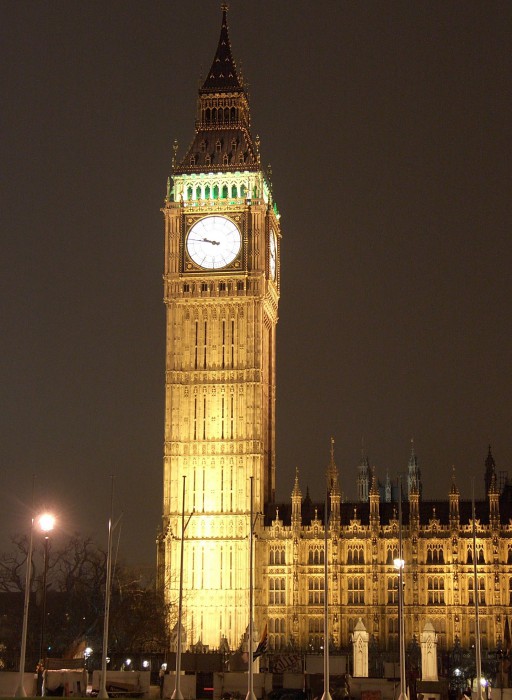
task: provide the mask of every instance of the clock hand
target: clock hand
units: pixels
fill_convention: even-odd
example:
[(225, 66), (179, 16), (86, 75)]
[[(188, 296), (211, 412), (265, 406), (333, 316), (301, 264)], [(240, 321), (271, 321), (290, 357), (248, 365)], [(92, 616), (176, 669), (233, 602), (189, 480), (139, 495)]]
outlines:
[(220, 245), (220, 242), (207, 239), (208, 238), (192, 238), (190, 236), (188, 240), (196, 242), (207, 242), (212, 244), (213, 245)]

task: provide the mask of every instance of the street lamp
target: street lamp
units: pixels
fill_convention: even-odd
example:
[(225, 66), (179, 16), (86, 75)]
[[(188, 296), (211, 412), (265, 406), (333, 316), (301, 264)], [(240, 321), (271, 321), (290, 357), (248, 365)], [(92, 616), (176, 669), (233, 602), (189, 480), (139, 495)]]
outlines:
[(15, 692), (15, 697), (26, 697), (26, 692), (24, 688), (24, 678), (26, 651), (28, 615), (31, 583), (32, 563), (33, 538), (34, 522), (34, 517), (32, 514), (29, 540), (29, 544), (26, 562), (26, 575), (25, 588), (21, 646), (19, 670), (19, 682)]
[(400, 667), (400, 691), (399, 700), (407, 700), (406, 676), (405, 663), (405, 632), (404, 609), (404, 594), (403, 575), (405, 562), (403, 558), (402, 520), (402, 484), (400, 479), (399, 498), (399, 543), (398, 556), (394, 561), (394, 565), (398, 572), (399, 577), (398, 584), (399, 630), (399, 645)]
[(44, 533), (44, 557), (43, 580), (42, 614), (41, 619), (40, 649), (39, 657), (42, 661), (44, 666), (46, 660), (45, 637), (46, 615), (47, 580), (49, 553), (49, 533), (53, 530), (56, 518), (50, 513), (46, 512), (39, 516), (37, 521), (40, 530)]

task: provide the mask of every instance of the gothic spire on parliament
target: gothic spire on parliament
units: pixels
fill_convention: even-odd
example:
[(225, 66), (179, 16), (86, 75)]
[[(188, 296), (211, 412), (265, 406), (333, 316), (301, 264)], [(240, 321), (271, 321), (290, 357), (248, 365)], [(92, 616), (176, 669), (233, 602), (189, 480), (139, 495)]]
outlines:
[(238, 170), (249, 171), (260, 171), (259, 141), (253, 140), (250, 130), (250, 114), (248, 97), (243, 84), (243, 80), (239, 77), (232, 53), (227, 22), (227, 7), (223, 4), (221, 29), (218, 45), (211, 67), (199, 92), (195, 135), (185, 155), (176, 170), (181, 173), (222, 172)]

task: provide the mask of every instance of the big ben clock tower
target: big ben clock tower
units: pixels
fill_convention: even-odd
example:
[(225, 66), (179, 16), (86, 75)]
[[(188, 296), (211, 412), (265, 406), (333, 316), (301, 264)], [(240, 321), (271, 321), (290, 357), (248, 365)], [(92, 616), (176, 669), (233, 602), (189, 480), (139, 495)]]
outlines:
[(275, 500), (275, 385), (276, 331), (280, 274), (280, 220), (269, 183), (261, 168), (258, 139), (251, 136), (248, 97), (232, 56), (224, 5), (219, 43), (205, 82), (199, 90), (195, 134), (183, 159), (174, 161), (174, 170), (163, 209), (165, 224), (166, 379), (163, 502), (163, 527), (158, 546), (159, 578), (170, 603), (178, 598), (183, 511), (192, 515), (185, 530), (183, 580), (183, 624), (187, 646), (198, 641), (216, 648), (224, 635), (231, 647), (238, 644), (249, 623), (249, 575), (250, 481), (253, 476), (253, 504), (257, 529), (266, 504)]

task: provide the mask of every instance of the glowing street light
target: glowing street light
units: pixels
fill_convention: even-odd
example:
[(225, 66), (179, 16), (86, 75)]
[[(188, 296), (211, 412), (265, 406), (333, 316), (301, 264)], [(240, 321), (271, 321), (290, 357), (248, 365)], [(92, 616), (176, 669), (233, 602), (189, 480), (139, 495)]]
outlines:
[(49, 556), (49, 534), (54, 528), (56, 520), (55, 515), (44, 511), (37, 519), (38, 528), (45, 534), (44, 541), (44, 558), (43, 581), (42, 613), (41, 620), (40, 652), (39, 657), (43, 662), (43, 666), (46, 659), (46, 650), (44, 647), (45, 638), (46, 616), (47, 581), (48, 564)]
[(406, 676), (405, 665), (405, 632), (404, 609), (404, 596), (403, 577), (405, 562), (403, 558), (402, 523), (402, 484), (400, 479), (399, 498), (399, 546), (398, 557), (394, 559), (394, 565), (398, 572), (399, 577), (398, 586), (399, 629), (400, 674), (400, 691), (399, 700), (407, 700)]

